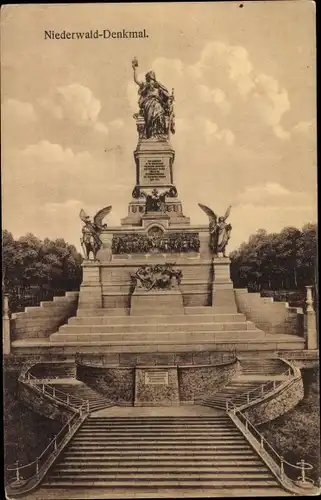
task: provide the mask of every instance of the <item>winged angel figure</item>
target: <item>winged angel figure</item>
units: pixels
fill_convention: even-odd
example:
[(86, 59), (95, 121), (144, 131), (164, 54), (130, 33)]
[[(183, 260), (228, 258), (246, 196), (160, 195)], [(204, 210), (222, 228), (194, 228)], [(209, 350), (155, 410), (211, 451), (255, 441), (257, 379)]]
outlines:
[(228, 207), (224, 216), (217, 217), (217, 215), (208, 207), (204, 205), (199, 203), (199, 207), (206, 213), (209, 218), (210, 245), (210, 247), (214, 255), (218, 255), (219, 253), (223, 253), (223, 256), (226, 258), (225, 249), (230, 238), (230, 235), (232, 228), (231, 224), (226, 223), (226, 219), (228, 218), (230, 214), (231, 206)]
[(107, 224), (103, 224), (103, 219), (112, 211), (112, 206), (109, 206), (102, 209), (94, 216), (93, 221), (91, 219), (82, 208), (79, 214), (80, 218), (85, 224), (82, 229), (82, 233), (81, 244), (85, 257), (88, 261), (91, 252), (93, 255), (93, 259), (96, 260), (97, 253), (100, 248), (102, 243), (100, 239), (100, 235), (101, 231), (107, 227)]

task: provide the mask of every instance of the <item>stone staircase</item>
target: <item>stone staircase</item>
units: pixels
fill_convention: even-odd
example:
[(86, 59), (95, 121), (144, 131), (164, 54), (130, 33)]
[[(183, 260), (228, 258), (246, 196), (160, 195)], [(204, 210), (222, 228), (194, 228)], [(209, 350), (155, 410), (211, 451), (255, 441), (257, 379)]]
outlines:
[(199, 404), (209, 407), (225, 410), (226, 406), (226, 400), (233, 400), (234, 403), (243, 404), (247, 403), (247, 393), (261, 386), (265, 383), (275, 378), (279, 378), (286, 373), (287, 366), (281, 359), (265, 358), (260, 358), (256, 359), (250, 358), (240, 358), (240, 364), (241, 372), (219, 391), (210, 398), (201, 399)]
[(174, 346), (180, 347), (185, 345), (185, 350), (199, 344), (204, 350), (213, 348), (214, 343), (220, 350), (219, 344), (242, 344), (245, 350), (257, 349), (274, 350), (287, 348), (292, 349), (302, 349), (304, 345), (303, 339), (290, 335), (273, 334), (269, 335), (255, 327), (253, 322), (247, 321), (245, 315), (240, 313), (219, 313), (215, 308), (203, 306), (205, 307), (186, 307), (183, 314), (173, 314), (151, 315), (147, 312), (146, 316), (130, 316), (125, 309), (114, 310), (106, 309), (78, 309), (77, 316), (69, 319), (67, 324), (60, 327), (58, 331), (50, 336), (50, 341), (52, 346), (62, 343), (69, 345), (109, 345), (111, 349), (123, 351), (126, 345), (131, 351), (133, 345), (138, 349), (142, 346), (152, 349), (162, 344), (162, 351), (173, 350)]
[(246, 392), (253, 390), (262, 385), (262, 381), (254, 381), (240, 380), (236, 379), (232, 381), (212, 397), (200, 400), (200, 404), (208, 407), (220, 409), (225, 410), (226, 406), (226, 399), (233, 400), (234, 403), (245, 404), (247, 400)]
[(137, 497), (140, 491), (146, 493), (155, 491), (160, 493), (167, 489), (173, 489), (187, 492), (194, 489), (198, 492), (198, 496), (208, 490), (214, 494), (227, 489), (234, 497), (233, 491), (237, 491), (237, 497), (254, 491), (258, 495), (269, 495), (285, 494), (270, 470), (265, 465), (227, 415), (219, 412), (206, 416), (199, 415), (195, 416), (103, 417), (92, 417), (86, 420), (71, 440), (43, 481), (41, 488), (49, 498), (51, 494), (48, 490), (63, 489), (69, 492), (69, 498), (73, 498), (73, 492), (80, 491), (84, 494), (87, 488), (91, 495), (95, 495), (95, 489), (102, 488), (107, 499), (108, 493), (117, 495), (117, 491), (134, 492)]
[(102, 395), (80, 382), (75, 380), (68, 384), (67, 383), (55, 384), (54, 387), (59, 390), (65, 393), (70, 395), (84, 400), (89, 401), (89, 408), (90, 412), (94, 412), (102, 409), (110, 407), (115, 404)]
[(286, 366), (283, 361), (279, 359), (267, 358), (256, 359), (248, 358), (240, 358), (242, 375), (250, 376), (261, 375), (271, 376), (283, 374), (286, 370)]

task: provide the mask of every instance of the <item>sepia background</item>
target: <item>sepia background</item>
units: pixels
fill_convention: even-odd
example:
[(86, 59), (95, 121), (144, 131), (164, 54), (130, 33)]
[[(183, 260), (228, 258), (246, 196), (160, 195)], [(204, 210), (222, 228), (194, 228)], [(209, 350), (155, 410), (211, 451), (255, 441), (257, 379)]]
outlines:
[[(197, 206), (198, 201), (213, 208), (220, 216), (229, 204), (233, 205), (230, 221), (233, 227), (229, 250), (235, 249), (261, 226), (268, 231), (279, 231), (285, 226), (300, 227), (316, 220), (316, 159), (315, 36), (314, 3), (287, 1), (282, 2), (236, 2), (205, 4), (166, 4), (6, 6), (2, 11), (2, 86), (3, 226), (18, 237), (30, 231), (40, 238), (62, 237), (79, 248), (80, 221), (78, 216), (81, 208), (92, 214), (103, 206), (114, 205), (109, 223), (116, 226), (125, 215), (135, 181), (133, 152), (137, 135), (133, 113), (137, 111), (137, 87), (133, 82), (131, 62), (134, 56), (138, 57), (140, 78), (150, 69), (155, 70), (157, 79), (169, 89), (175, 88), (176, 134), (171, 138), (175, 151), (175, 180), (185, 213), (195, 223), (207, 223), (207, 217)], [(104, 30), (147, 30), (148, 39), (122, 39), (44, 40), (44, 30), (64, 31)]]

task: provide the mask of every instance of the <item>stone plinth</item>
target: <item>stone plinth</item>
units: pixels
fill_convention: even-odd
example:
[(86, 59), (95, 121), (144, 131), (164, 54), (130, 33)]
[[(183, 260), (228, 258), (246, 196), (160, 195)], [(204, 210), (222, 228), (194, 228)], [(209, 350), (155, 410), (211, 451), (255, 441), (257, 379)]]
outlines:
[(141, 186), (142, 188), (155, 187), (170, 187), (173, 183), (173, 165), (175, 153), (173, 148), (168, 141), (153, 140), (149, 139), (150, 140), (141, 140), (138, 144), (134, 154), (136, 165), (136, 184)]
[(237, 312), (237, 308), (235, 298), (233, 287), (233, 283), (230, 277), (230, 259), (225, 257), (213, 257), (213, 275), (212, 298), (212, 307), (216, 310), (221, 312), (225, 312), (230, 313)]
[(180, 289), (162, 290), (154, 290), (146, 291), (146, 290), (137, 288), (133, 293), (131, 297), (131, 304), (130, 315), (135, 316), (140, 315), (144, 316), (149, 315), (172, 314), (184, 314), (183, 298)]
[(102, 291), (99, 262), (97, 261), (84, 260), (82, 264), (83, 272), (83, 279), (82, 284), (80, 288), (78, 308), (102, 308)]
[(178, 375), (177, 366), (148, 366), (136, 367), (135, 372), (135, 397), (134, 406), (168, 406), (179, 405), (179, 398)]

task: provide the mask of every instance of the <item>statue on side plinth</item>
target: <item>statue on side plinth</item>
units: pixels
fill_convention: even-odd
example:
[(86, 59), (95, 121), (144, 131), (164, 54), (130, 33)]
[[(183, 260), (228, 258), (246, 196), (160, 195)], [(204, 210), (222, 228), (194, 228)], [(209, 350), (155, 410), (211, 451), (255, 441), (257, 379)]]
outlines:
[(112, 206), (108, 206), (99, 211), (94, 217), (92, 221), (90, 217), (86, 213), (82, 208), (79, 214), (80, 218), (85, 224), (82, 229), (82, 238), (80, 239), (85, 258), (89, 260), (91, 252), (93, 255), (93, 259), (96, 260), (96, 256), (98, 252), (101, 247), (102, 243), (100, 239), (100, 234), (103, 229), (107, 228), (107, 224), (103, 224), (103, 219), (112, 211)]
[(232, 228), (231, 224), (226, 223), (226, 219), (228, 218), (230, 214), (231, 206), (228, 207), (224, 216), (217, 217), (217, 215), (208, 207), (199, 203), (199, 207), (208, 215), (209, 219), (210, 245), (210, 247), (215, 257), (221, 252), (225, 258), (226, 256), (225, 250), (230, 237)]
[[(148, 139), (152, 138), (165, 139), (169, 137), (169, 133), (175, 134), (174, 112), (173, 109), (174, 93), (170, 94), (165, 86), (158, 82), (154, 71), (149, 71), (145, 76), (145, 82), (140, 82), (137, 78), (136, 68), (138, 67), (138, 62), (135, 57), (132, 62), (132, 66), (134, 74), (134, 81), (139, 87), (138, 93), (139, 95), (139, 106), (140, 110), (138, 114), (134, 115), (137, 121), (137, 125), (140, 137)], [(141, 123), (141, 118), (143, 118), (144, 123)]]

